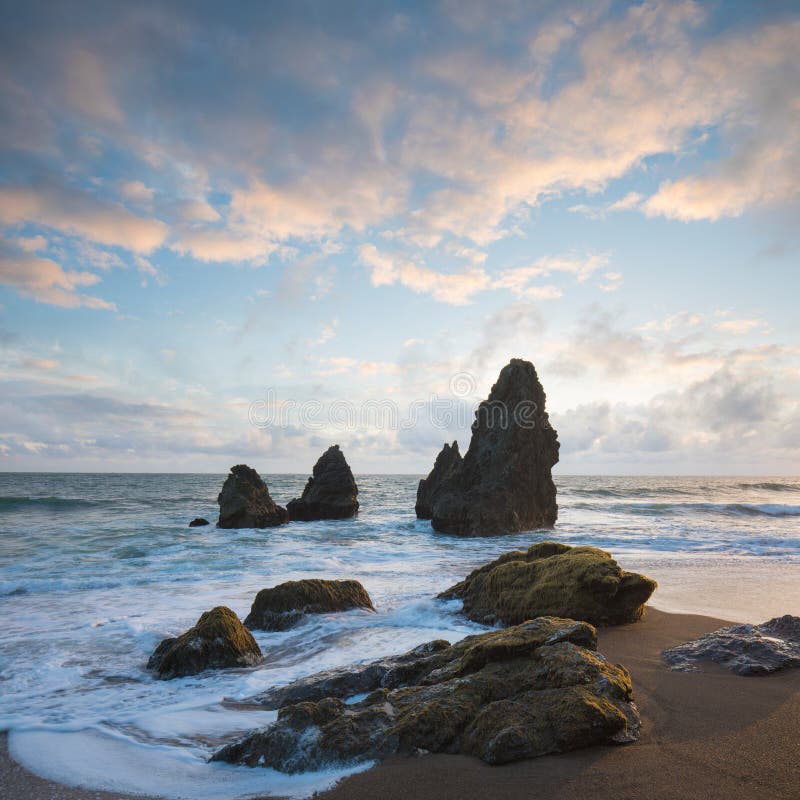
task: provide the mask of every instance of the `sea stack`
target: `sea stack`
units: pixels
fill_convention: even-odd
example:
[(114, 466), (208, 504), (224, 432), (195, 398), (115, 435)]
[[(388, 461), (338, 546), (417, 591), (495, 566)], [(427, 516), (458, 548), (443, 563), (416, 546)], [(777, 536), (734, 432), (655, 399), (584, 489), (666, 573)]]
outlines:
[(294, 499), (288, 503), (287, 509), (290, 519), (304, 521), (327, 519), (343, 519), (352, 517), (357, 513), (359, 506), (357, 498), (358, 488), (350, 468), (338, 444), (330, 446), (318, 460), (300, 498)]
[(221, 528), (261, 528), (274, 527), (289, 521), (287, 511), (272, 500), (267, 486), (256, 471), (244, 464), (232, 467), (219, 495), (220, 514), (217, 526)]
[(452, 445), (445, 443), (437, 457), (433, 468), (428, 477), (419, 481), (415, 510), (417, 517), (421, 519), (430, 519), (433, 515), (433, 506), (447, 480), (461, 468), (462, 460), (457, 441), (453, 441)]
[(556, 432), (550, 424), (545, 407), (545, 394), (532, 362), (514, 358), (502, 370), (488, 397), (477, 409), (469, 448), (460, 466), (451, 473), (438, 493), (431, 510), (432, 526), (437, 531), (464, 536), (494, 535), (554, 526), (557, 516), (556, 489), (550, 470), (558, 462), (559, 446)]

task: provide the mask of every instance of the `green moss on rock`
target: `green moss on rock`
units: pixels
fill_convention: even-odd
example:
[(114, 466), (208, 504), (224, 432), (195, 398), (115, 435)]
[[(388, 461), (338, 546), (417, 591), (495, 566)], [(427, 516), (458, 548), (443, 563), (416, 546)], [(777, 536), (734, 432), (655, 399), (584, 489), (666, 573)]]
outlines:
[(407, 684), (393, 671), (381, 671), (372, 664), (351, 671), (351, 679), (332, 681), (330, 672), (300, 681), (283, 697), (318, 697), (319, 686), (342, 689), (356, 685), (370, 694), (358, 703), (347, 704), (339, 697), (300, 701), (281, 708), (276, 723), (222, 749), (213, 759), (255, 766), (266, 766), (290, 773), (321, 768), (332, 763), (355, 762), (426, 750), (439, 753), (467, 753), (494, 764), (593, 745), (634, 740), (638, 731), (638, 716), (633, 702), (630, 674), (620, 665), (612, 665), (596, 652), (596, 630), (586, 623), (543, 616), (515, 627), (474, 636), (448, 647), (419, 648), (395, 660), (406, 665)]
[(245, 620), (245, 625), (250, 629), (273, 630), (284, 630), (298, 623), (305, 615), (343, 611), (358, 608), (374, 611), (374, 607), (368, 593), (358, 581), (352, 580), (339, 581), (335, 580), (307, 579), (286, 582), (277, 586), (261, 590), (255, 598), (250, 612)]
[(463, 611), (470, 619), (487, 624), (498, 623), (514, 625), (539, 616), (552, 615), (586, 621), (596, 625), (622, 624), (640, 619), (646, 602), (657, 586), (656, 582), (642, 575), (623, 571), (608, 552), (592, 547), (572, 547), (554, 542), (542, 542), (531, 547), (526, 551), (512, 551), (475, 570), (463, 581), (438, 596), (444, 599), (462, 598), (464, 604)]
[(158, 646), (148, 661), (147, 668), (156, 671), (160, 678), (167, 679), (193, 675), (205, 670), (254, 666), (262, 660), (261, 650), (249, 630), (243, 626), (236, 614), (228, 607), (220, 606), (202, 614), (195, 626), (178, 637), (165, 639)]

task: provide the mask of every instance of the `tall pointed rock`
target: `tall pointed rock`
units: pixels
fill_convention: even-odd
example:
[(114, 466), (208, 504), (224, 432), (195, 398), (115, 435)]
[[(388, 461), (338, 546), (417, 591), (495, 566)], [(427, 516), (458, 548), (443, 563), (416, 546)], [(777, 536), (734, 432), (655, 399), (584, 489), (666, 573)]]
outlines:
[(437, 531), (465, 536), (493, 535), (554, 526), (557, 516), (556, 489), (550, 470), (558, 462), (559, 446), (556, 432), (550, 424), (545, 407), (545, 394), (532, 362), (513, 358), (502, 370), (487, 399), (477, 408), (470, 444), (462, 463), (445, 482), (433, 504), (431, 525)]
[(300, 498), (290, 501), (287, 508), (291, 520), (342, 519), (352, 517), (357, 513), (359, 506), (357, 498), (358, 488), (351, 470), (343, 454), (338, 445), (332, 445), (318, 460)]

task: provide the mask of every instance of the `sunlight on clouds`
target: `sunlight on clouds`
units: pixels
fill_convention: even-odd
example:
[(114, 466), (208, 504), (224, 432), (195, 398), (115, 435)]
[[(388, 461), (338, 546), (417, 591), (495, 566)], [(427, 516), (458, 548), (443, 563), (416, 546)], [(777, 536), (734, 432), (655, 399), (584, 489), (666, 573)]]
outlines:
[(72, 105), (91, 116), (119, 125), (123, 122), (123, 113), (112, 93), (109, 83), (110, 74), (102, 60), (96, 55), (83, 48), (75, 48), (67, 53), (64, 66), (65, 70), (62, 76), (65, 95)]
[(133, 214), (120, 205), (112, 202), (102, 202), (81, 191), (64, 187), (54, 188), (2, 187), (0, 191), (0, 223), (9, 226), (33, 222), (70, 234), (81, 236), (95, 243), (119, 246), (132, 251), (147, 254), (163, 244), (168, 234), (168, 226), (159, 220), (142, 218)]
[(89, 272), (65, 271), (60, 265), (50, 259), (37, 257), (26, 254), (7, 255), (0, 252), (0, 283), (10, 286), (39, 302), (67, 308), (85, 307), (99, 309), (116, 309), (115, 305), (99, 298), (82, 294), (78, 288), (95, 285), (101, 278)]
[(383, 254), (372, 244), (364, 244), (359, 249), (359, 258), (362, 264), (368, 268), (372, 285), (379, 286), (397, 283), (415, 292), (429, 294), (436, 300), (454, 305), (463, 305), (470, 302), (473, 296), (490, 287), (491, 279), (484, 270), (476, 267), (467, 269), (459, 273), (440, 273), (402, 258)]
[(716, 330), (725, 333), (737, 335), (743, 335), (760, 328), (764, 328), (765, 324), (762, 320), (754, 319), (732, 319), (719, 322), (714, 326)]

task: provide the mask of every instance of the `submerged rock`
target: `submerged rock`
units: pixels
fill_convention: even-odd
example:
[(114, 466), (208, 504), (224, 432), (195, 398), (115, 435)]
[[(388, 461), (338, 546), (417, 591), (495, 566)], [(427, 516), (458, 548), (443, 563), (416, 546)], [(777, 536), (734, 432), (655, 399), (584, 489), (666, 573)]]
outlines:
[(297, 624), (307, 615), (344, 611), (356, 608), (375, 610), (368, 593), (360, 583), (354, 580), (339, 581), (335, 580), (308, 579), (286, 582), (274, 587), (261, 590), (257, 595), (245, 620), (247, 628), (274, 631), (284, 630)]
[(237, 465), (232, 467), (219, 495), (220, 513), (217, 525), (221, 528), (261, 528), (272, 527), (288, 522), (288, 512), (272, 500), (267, 486), (256, 471), (247, 465)]
[(800, 667), (800, 617), (785, 615), (758, 625), (740, 625), (723, 628), (691, 641), (666, 650), (662, 654), (667, 664), (677, 671), (699, 671), (699, 663), (712, 661), (740, 675), (765, 675), (785, 668)]
[(256, 666), (262, 659), (261, 650), (249, 630), (245, 628), (232, 610), (222, 605), (202, 614), (195, 626), (178, 637), (165, 639), (157, 647), (148, 661), (147, 668), (156, 671), (160, 678), (167, 679), (193, 675), (208, 669), (220, 669), (236, 667)]
[(465, 536), (493, 535), (554, 526), (557, 516), (556, 489), (550, 470), (558, 462), (559, 444), (545, 408), (545, 394), (532, 363), (513, 358), (502, 370), (487, 399), (477, 409), (469, 447), (461, 465), (445, 480), (432, 505), (432, 526), (437, 531)]
[(208, 520), (204, 518), (195, 518), (189, 523), (189, 527), (195, 527), (206, 526), (210, 524)]
[(462, 599), (464, 613), (472, 620), (486, 624), (502, 623), (510, 626), (540, 616), (560, 616), (589, 622), (596, 625), (621, 624), (638, 620), (644, 612), (644, 605), (657, 586), (656, 582), (642, 575), (623, 571), (608, 552), (592, 547), (573, 547), (553, 542), (543, 542), (532, 546), (526, 552), (512, 551), (475, 570), (464, 580), (439, 595), (441, 599)]
[[(472, 636), (452, 646), (440, 641), (417, 648), (404, 656), (352, 670), (324, 673), (277, 691), (266, 703), (306, 697), (310, 699), (281, 706), (276, 723), (218, 751), (213, 760), (274, 768), (289, 773), (318, 769), (335, 762), (356, 762), (424, 751), (472, 754), (492, 765), (594, 745), (633, 741), (638, 735), (639, 718), (633, 701), (630, 675), (623, 667), (610, 664), (596, 651), (596, 632), (591, 625), (571, 620), (543, 617), (513, 628)], [(353, 690), (371, 693), (360, 702), (342, 702)]]
[(450, 479), (461, 466), (462, 460), (457, 441), (453, 441), (452, 445), (445, 443), (437, 457), (433, 468), (427, 478), (419, 480), (415, 509), (417, 517), (421, 519), (430, 519), (433, 515), (433, 506), (446, 482)]
[(286, 507), (291, 520), (343, 519), (352, 517), (357, 513), (359, 506), (357, 499), (358, 489), (351, 470), (343, 454), (338, 445), (332, 445), (318, 460), (300, 498), (293, 499)]

